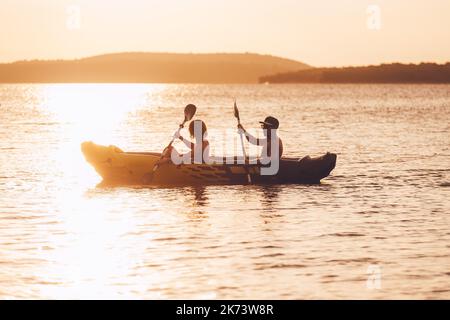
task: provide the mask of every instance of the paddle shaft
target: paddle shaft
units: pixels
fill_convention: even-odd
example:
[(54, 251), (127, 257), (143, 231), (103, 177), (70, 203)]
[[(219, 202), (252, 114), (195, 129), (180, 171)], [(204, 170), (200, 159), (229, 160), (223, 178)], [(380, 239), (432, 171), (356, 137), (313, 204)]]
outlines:
[[(244, 157), (245, 159), (246, 157), (246, 151), (244, 146), (243, 133), (241, 130), (239, 133), (240, 134), (241, 144), (242, 150)], [(239, 126), (241, 124), (239, 118), (238, 117), (238, 122)]]
[[(248, 183), (251, 183), (251, 178), (248, 166), (246, 165), (245, 164), (247, 158), (244, 143), (243, 136), (243, 132), (242, 128), (239, 132), (240, 136), (242, 150), (244, 158), (244, 166), (247, 173), (247, 177)], [(238, 123), (238, 125), (241, 125), (240, 120), (239, 112), (237, 110), (236, 101), (235, 103), (235, 115), (237, 119)]]
[[(165, 150), (171, 146), (175, 140), (175, 133), (167, 147), (164, 150)], [(156, 163), (153, 168), (152, 170), (153, 174), (159, 167), (158, 163)], [(179, 125), (179, 129), (177, 131), (184, 127), (184, 125), (187, 121), (186, 119)], [(164, 156), (164, 151), (163, 152), (159, 160), (161, 160)]]
[[(166, 148), (171, 146), (175, 140), (175, 133), (167, 147)], [(179, 129), (176, 131), (178, 131), (182, 128), (183, 128), (185, 123), (187, 122), (185, 120), (181, 125), (180, 123)]]

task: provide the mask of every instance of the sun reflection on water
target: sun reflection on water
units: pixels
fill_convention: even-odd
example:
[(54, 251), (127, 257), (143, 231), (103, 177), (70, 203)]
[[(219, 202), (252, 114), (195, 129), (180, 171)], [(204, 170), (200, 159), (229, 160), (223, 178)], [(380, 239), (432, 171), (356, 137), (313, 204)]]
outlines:
[[(117, 209), (110, 197), (90, 196), (86, 190), (90, 190), (99, 180), (94, 170), (87, 165), (80, 151), (81, 142), (91, 140), (105, 144), (120, 143), (120, 138), (117, 133), (129, 114), (151, 100), (152, 88), (144, 85), (119, 85), (102, 84), (96, 85), (73, 84), (69, 85), (50, 85), (43, 88), (42, 96), (44, 97), (42, 106), (60, 126), (56, 129), (59, 136), (59, 144), (49, 156), (58, 168), (51, 169), (61, 174), (60, 185), (53, 196), (56, 200), (54, 209), (57, 213), (61, 235), (56, 247), (47, 252), (47, 260), (52, 262), (44, 270), (40, 270), (40, 277), (49, 281), (39, 288), (43, 297), (78, 297), (131, 298), (143, 289), (139, 287), (139, 281), (134, 282), (137, 287), (132, 290), (133, 286), (122, 287), (119, 279), (129, 278), (135, 268), (141, 264), (139, 250), (144, 248), (135, 247), (137, 251), (130, 249), (130, 244), (123, 241), (124, 236), (136, 230), (138, 221), (133, 215), (133, 210), (125, 211)], [(67, 286), (47, 285), (53, 282), (58, 283), (58, 279)]]
[(50, 112), (54, 115), (56, 121), (72, 125), (71, 130), (67, 133), (67, 137), (78, 142), (88, 139), (92, 139), (104, 143), (111, 143), (111, 139), (115, 138), (113, 134), (114, 130), (118, 126), (124, 121), (127, 114), (134, 111), (148, 102), (147, 99), (152, 93), (152, 87), (143, 85), (109, 84), (86, 85), (84, 84), (73, 84), (69, 85), (52, 85), (45, 88), (46, 106)]

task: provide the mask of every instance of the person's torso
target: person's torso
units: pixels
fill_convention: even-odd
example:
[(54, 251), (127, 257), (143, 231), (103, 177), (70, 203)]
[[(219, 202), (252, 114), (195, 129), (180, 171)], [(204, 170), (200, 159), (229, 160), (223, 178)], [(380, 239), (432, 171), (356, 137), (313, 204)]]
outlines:
[[(278, 156), (280, 159), (283, 153), (283, 144), (281, 139), (277, 136), (274, 138), (269, 138), (269, 137), (265, 139), (262, 148), (263, 146), (261, 153), (261, 157), (271, 157), (273, 148), (274, 147), (278, 146)], [(272, 147), (272, 143), (274, 144)]]

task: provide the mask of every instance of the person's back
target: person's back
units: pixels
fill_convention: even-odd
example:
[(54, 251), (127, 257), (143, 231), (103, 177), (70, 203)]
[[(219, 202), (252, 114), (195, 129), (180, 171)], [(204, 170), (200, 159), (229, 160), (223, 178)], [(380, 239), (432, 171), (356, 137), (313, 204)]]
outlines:
[(281, 158), (283, 153), (283, 144), (282, 140), (277, 134), (276, 130), (272, 128), (271, 132), (272, 131), (271, 133), (267, 133), (266, 143), (262, 150), (261, 155), (262, 156), (266, 155), (267, 157), (271, 157), (273, 148), (272, 149), (272, 144), (273, 142), (275, 146), (278, 146), (278, 158)]

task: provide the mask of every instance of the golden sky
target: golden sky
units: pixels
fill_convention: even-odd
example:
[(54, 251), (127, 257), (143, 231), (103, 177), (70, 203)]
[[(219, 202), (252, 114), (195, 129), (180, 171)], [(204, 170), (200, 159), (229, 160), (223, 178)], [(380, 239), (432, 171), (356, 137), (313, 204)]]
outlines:
[(106, 53), (130, 51), (183, 52), (251, 52), (276, 55), (294, 59), (316, 66), (335, 66), (376, 64), (386, 62), (450, 62), (450, 0), (191, 0), (0, 0), (0, 62), (6, 62), (24, 59), (37, 59), (74, 58)]

